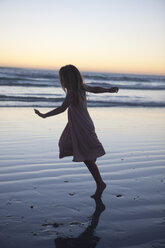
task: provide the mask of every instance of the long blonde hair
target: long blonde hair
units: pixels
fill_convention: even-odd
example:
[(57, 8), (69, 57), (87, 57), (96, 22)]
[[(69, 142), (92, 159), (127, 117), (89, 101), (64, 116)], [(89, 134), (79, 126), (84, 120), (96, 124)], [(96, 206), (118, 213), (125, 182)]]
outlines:
[(79, 71), (75, 66), (71, 65), (68, 65), (61, 67), (59, 71), (59, 76), (62, 88), (66, 93), (66, 90), (72, 90), (73, 92), (74, 99), (73, 100), (74, 103), (78, 103), (79, 101), (79, 96), (81, 96), (84, 100), (85, 96), (85, 86), (83, 82), (83, 78)]

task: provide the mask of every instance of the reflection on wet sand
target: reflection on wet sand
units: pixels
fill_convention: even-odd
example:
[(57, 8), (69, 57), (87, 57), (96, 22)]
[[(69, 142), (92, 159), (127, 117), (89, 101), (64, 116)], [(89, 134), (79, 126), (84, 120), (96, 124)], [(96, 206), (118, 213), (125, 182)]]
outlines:
[(96, 204), (95, 211), (92, 216), (92, 218), (91, 222), (88, 226), (83, 233), (80, 234), (77, 238), (63, 237), (59, 237), (55, 239), (55, 247), (58, 248), (95, 248), (100, 239), (100, 237), (96, 237), (98, 236), (94, 235), (94, 231), (98, 224), (101, 213), (105, 210), (105, 206), (102, 201), (101, 199), (94, 199)]

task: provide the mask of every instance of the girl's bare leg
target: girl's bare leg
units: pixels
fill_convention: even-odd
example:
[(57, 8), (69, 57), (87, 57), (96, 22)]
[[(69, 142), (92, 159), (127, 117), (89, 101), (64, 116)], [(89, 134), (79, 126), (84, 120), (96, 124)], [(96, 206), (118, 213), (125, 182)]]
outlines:
[(96, 187), (97, 186), (95, 194), (90, 197), (97, 198), (101, 198), (101, 196), (103, 192), (106, 187), (106, 185), (103, 180), (101, 176), (97, 166), (95, 162), (96, 161), (92, 161), (86, 160), (84, 162), (91, 173), (96, 183)]

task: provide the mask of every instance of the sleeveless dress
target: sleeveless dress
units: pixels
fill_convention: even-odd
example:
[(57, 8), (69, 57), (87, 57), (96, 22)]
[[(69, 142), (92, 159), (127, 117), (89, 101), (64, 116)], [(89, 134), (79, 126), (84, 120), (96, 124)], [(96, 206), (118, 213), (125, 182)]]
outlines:
[(59, 143), (59, 149), (60, 151), (59, 158), (62, 158), (68, 156), (73, 156), (73, 161), (76, 162), (81, 162), (87, 160), (96, 160), (98, 156), (99, 157), (104, 155), (105, 153), (104, 149), (97, 136), (95, 132), (95, 128), (92, 120), (88, 112), (87, 108), (86, 95), (85, 91), (81, 92), (85, 95), (83, 99), (80, 95), (79, 98), (79, 102), (75, 104), (73, 102), (73, 91), (69, 90), (66, 97), (70, 97), (71, 98), (71, 102), (68, 108), (68, 122), (60, 138)]

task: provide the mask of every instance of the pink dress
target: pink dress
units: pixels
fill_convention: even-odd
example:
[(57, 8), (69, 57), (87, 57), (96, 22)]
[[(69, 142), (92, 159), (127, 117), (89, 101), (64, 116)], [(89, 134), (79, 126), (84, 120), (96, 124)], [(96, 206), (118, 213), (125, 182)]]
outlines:
[(85, 93), (83, 90), (84, 95), (84, 99), (83, 100), (81, 96), (79, 96), (79, 103), (75, 104), (73, 102), (73, 94), (71, 90), (69, 90), (66, 97), (67, 97), (71, 98), (71, 102), (68, 108), (68, 122), (60, 138), (59, 143), (59, 148), (60, 152), (59, 157), (62, 158), (68, 156), (73, 156), (73, 161), (76, 162), (81, 162), (87, 160), (96, 160), (96, 158), (104, 155), (105, 153), (104, 149), (102, 145), (98, 139), (96, 134), (95, 132), (95, 128), (92, 120), (88, 112), (86, 98)]

